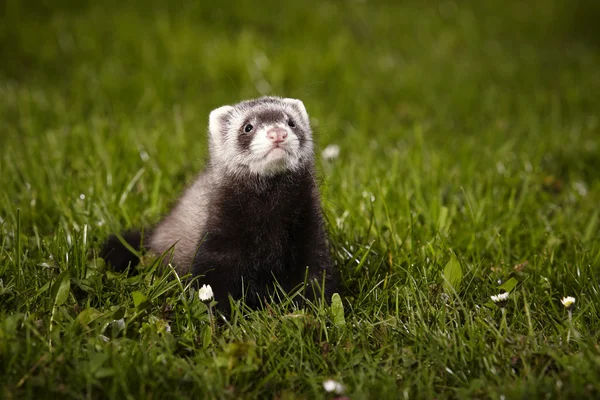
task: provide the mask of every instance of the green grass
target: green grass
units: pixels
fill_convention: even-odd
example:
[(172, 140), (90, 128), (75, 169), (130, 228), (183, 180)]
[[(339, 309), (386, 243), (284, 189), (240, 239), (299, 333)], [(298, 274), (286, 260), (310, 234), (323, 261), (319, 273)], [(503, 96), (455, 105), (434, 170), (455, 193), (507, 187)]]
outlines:
[[(0, 8), (0, 398), (328, 398), (321, 383), (330, 377), (344, 383), (348, 398), (550, 398), (600, 397), (600, 54), (599, 7), (593, 1), (378, 1), (350, 1), (248, 2), (238, 1), (212, 8), (202, 2), (90, 2), (6, 0)], [(96, 255), (108, 233), (157, 222), (206, 161), (206, 118), (212, 108), (265, 94), (302, 98), (312, 118), (319, 152), (328, 144), (339, 144), (342, 155), (331, 163), (317, 159), (334, 260), (342, 272), (345, 325), (339, 322), (330, 308), (316, 305), (301, 311), (284, 304), (253, 312), (240, 308), (228, 322), (211, 327), (208, 311), (192, 290), (147, 258), (134, 277), (111, 273)], [(504, 313), (489, 301), (503, 286), (512, 290)], [(578, 298), (571, 322), (559, 299), (568, 294)]]

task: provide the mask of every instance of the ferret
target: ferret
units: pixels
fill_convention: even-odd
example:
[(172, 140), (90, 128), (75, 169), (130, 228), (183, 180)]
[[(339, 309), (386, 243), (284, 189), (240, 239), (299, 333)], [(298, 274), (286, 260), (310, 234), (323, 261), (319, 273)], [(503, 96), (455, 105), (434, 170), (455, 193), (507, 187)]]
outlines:
[[(169, 214), (143, 237), (138, 231), (124, 234), (125, 239), (136, 251), (142, 244), (154, 255), (165, 255), (166, 262), (170, 262), (178, 273), (199, 276), (198, 283), (211, 285), (219, 309), (229, 311), (229, 295), (236, 301), (244, 296), (246, 305), (256, 309), (272, 293), (276, 281), (287, 293), (307, 283), (317, 285), (304, 292), (309, 297), (323, 288), (326, 300), (337, 290), (339, 278), (331, 259), (315, 173), (312, 133), (307, 112), (302, 101), (290, 98), (263, 97), (214, 109), (209, 116), (209, 160), (205, 169), (185, 191)], [(118, 271), (140, 260), (113, 235), (105, 245), (100, 255)]]

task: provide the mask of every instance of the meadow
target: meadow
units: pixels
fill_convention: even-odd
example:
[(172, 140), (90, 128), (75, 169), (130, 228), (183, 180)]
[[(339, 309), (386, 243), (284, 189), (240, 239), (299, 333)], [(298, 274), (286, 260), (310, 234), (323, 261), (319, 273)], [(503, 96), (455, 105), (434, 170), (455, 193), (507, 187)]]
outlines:
[[(600, 72), (600, 8), (595, 1), (347, 1), (251, 2), (236, 0), (218, 5), (200, 1), (3, 1), (0, 10), (0, 398), (138, 399), (217, 398), (327, 399), (414, 398), (600, 398)], [(97, 255), (108, 234), (157, 222), (207, 161), (207, 114), (218, 106), (268, 94), (303, 99), (314, 129), (318, 173), (334, 260), (344, 282), (333, 306), (315, 303), (298, 310), (285, 298), (252, 312), (239, 303), (228, 321), (217, 318), (186, 281), (147, 257), (132, 275), (113, 273)], [(328, 393), (322, 384), (331, 378), (343, 385), (343, 394)], [(331, 145), (340, 146), (339, 157), (325, 160), (322, 150)], [(491, 296), (509, 292), (506, 304), (494, 303)], [(567, 310), (560, 299), (572, 295), (576, 306)]]

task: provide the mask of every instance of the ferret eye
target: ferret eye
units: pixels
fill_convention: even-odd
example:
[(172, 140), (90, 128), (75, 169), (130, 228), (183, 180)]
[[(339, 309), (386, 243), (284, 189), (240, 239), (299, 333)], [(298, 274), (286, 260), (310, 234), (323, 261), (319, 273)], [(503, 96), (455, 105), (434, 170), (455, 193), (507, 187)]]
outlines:
[(254, 126), (250, 124), (246, 124), (244, 128), (244, 132), (248, 133), (252, 131), (253, 127)]
[(296, 126), (293, 120), (291, 119), (289, 119), (288, 122), (288, 126), (292, 128), (295, 128)]

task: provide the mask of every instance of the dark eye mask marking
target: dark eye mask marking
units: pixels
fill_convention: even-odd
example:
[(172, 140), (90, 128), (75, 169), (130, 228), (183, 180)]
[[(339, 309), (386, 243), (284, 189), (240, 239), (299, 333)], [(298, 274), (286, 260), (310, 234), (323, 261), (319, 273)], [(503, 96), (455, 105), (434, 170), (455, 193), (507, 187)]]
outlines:
[(286, 123), (287, 119), (286, 115), (280, 110), (274, 109), (265, 109), (267, 110), (259, 111), (256, 115), (258, 121), (262, 124)]
[(245, 132), (245, 127), (249, 124), (244, 124), (239, 131), (237, 138), (237, 145), (240, 152), (244, 152), (248, 151), (250, 145), (253, 139), (255, 134), (260, 127), (259, 124), (252, 124), (253, 128), (250, 132)]

